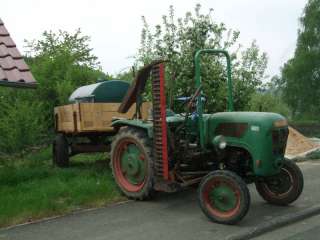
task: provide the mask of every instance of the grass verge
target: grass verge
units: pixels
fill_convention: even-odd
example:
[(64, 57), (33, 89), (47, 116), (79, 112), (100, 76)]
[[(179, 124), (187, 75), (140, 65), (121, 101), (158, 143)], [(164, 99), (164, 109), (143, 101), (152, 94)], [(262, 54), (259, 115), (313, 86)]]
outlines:
[(82, 208), (100, 207), (124, 199), (117, 190), (110, 171), (105, 154), (81, 155), (72, 158), (71, 165), (68, 169), (60, 169), (52, 166), (51, 161), (51, 147), (47, 147), (35, 153), (31, 153), (22, 158), (10, 159), (3, 159), (0, 163), (0, 227), (2, 227), (32, 221), (46, 217), (54, 216), (66, 213)]

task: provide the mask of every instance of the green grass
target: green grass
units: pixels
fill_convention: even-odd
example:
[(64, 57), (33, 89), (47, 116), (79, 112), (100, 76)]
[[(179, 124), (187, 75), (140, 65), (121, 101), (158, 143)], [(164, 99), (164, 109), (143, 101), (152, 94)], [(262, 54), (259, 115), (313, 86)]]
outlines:
[(116, 187), (111, 174), (105, 155), (101, 154), (80, 155), (72, 158), (70, 167), (66, 169), (60, 169), (52, 166), (51, 161), (51, 148), (47, 147), (38, 151), (21, 158), (7, 159), (0, 160), (0, 227), (21, 223), (47, 217), (63, 214), (81, 208), (99, 207), (123, 199)]

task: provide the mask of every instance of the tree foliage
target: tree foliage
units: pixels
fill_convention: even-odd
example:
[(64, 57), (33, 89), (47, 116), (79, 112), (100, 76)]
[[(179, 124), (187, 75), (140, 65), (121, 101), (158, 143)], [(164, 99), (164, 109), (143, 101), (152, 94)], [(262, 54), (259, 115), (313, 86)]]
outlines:
[(89, 46), (90, 38), (82, 34), (79, 29), (74, 33), (70, 33), (63, 31), (56, 32), (47, 31), (43, 33), (41, 39), (30, 41), (26, 41), (27, 47), (27, 55), (26, 60), (38, 84), (37, 90), (27, 90), (3, 88), (0, 89), (0, 152), (7, 153), (18, 152), (31, 145), (36, 145), (44, 141), (45, 138), (52, 133), (53, 123), (53, 110), (55, 106), (61, 105), (67, 103), (69, 95), (79, 86), (96, 82), (98, 78), (105, 78), (106, 76), (101, 70), (96, 56), (92, 55), (92, 50)]
[[(45, 127), (42, 110), (42, 107), (40, 103), (28, 101), (23, 97), (19, 97), (12, 102), (2, 101), (0, 105), (0, 115), (1, 113), (0, 122), (0, 153), (10, 153), (21, 152), (27, 146), (34, 145), (31, 143), (41, 143), (42, 138), (45, 131)], [(12, 88), (11, 90), (8, 92), (12, 92)]]
[(278, 113), (288, 118), (290, 118), (290, 110), (288, 106), (282, 101), (280, 96), (278, 96), (271, 92), (257, 92), (253, 94), (252, 95), (251, 100), (250, 100), (248, 108), (249, 111), (264, 112), (273, 112)]
[[(100, 69), (97, 57), (92, 54), (92, 50), (89, 46), (90, 37), (82, 35), (82, 34), (79, 28), (75, 33), (71, 33), (60, 30), (57, 34), (51, 31), (42, 33), (42, 38), (38, 40), (26, 41), (28, 56), (27, 61), (34, 75), (38, 82), (37, 99), (44, 102), (47, 108), (52, 110), (54, 106), (65, 104), (67, 101), (69, 96), (74, 89), (82, 85), (96, 82), (98, 78), (104, 78), (105, 76)], [(50, 122), (52, 112), (48, 113)]]
[[(213, 21), (213, 12), (212, 8), (206, 15), (201, 12), (201, 6), (197, 4), (193, 13), (187, 12), (183, 18), (176, 18), (174, 9), (171, 5), (168, 15), (164, 15), (162, 19), (162, 24), (156, 25), (153, 29), (149, 26), (144, 16), (143, 19), (143, 27), (141, 35), (141, 45), (137, 57), (137, 61), (138, 65), (149, 63), (152, 60), (160, 58), (168, 60), (166, 71), (167, 83), (170, 89), (170, 102), (172, 102), (173, 91), (175, 96), (189, 96), (195, 91), (194, 74), (194, 64), (193, 60), (195, 52), (200, 49), (208, 48), (228, 50), (231, 55), (233, 67), (234, 91), (234, 99), (236, 109), (241, 110), (247, 105), (251, 95), (260, 84), (265, 75), (264, 75), (267, 64), (267, 58), (266, 53), (261, 52), (255, 41), (248, 48), (244, 48), (238, 43), (240, 32), (226, 28), (225, 24)], [(221, 58), (204, 55), (202, 58), (202, 76), (205, 94), (208, 98), (207, 108), (211, 111), (223, 111), (226, 107), (226, 82), (225, 61)]]
[(304, 115), (312, 115), (315, 117), (320, 117), (320, 97), (319, 99), (320, 93), (320, 0), (309, 0), (300, 19), (300, 28), (298, 32), (298, 37), (296, 49), (293, 58), (288, 61), (284, 66), (282, 70), (282, 82), (284, 93), (284, 98), (292, 109), (295, 116)]

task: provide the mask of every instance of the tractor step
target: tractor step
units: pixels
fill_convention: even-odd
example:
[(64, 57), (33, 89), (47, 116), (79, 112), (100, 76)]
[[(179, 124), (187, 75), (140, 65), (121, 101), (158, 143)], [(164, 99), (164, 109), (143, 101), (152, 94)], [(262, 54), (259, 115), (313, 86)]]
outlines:
[(170, 193), (176, 192), (180, 190), (182, 190), (182, 188), (181, 184), (175, 182), (171, 182), (163, 181), (159, 180), (161, 181), (156, 181), (155, 186), (154, 184), (154, 189), (157, 191), (165, 192)]

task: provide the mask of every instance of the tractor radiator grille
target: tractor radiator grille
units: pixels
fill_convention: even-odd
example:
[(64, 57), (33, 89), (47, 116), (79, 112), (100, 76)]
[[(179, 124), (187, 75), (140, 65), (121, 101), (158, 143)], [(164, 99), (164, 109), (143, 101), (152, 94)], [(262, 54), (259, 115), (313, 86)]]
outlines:
[(167, 143), (166, 120), (166, 103), (165, 98), (166, 98), (164, 89), (165, 85), (164, 78), (164, 64), (158, 64), (153, 67), (151, 72), (152, 78), (152, 85), (153, 107), (153, 120), (154, 140), (153, 138), (154, 144), (154, 158), (155, 172), (156, 176), (162, 178), (166, 180), (169, 178), (168, 173), (168, 162)]
[(272, 131), (272, 138), (273, 154), (276, 155), (284, 155), (285, 153), (286, 145), (289, 132), (290, 131), (286, 128), (282, 128), (284, 129), (276, 129)]

